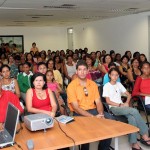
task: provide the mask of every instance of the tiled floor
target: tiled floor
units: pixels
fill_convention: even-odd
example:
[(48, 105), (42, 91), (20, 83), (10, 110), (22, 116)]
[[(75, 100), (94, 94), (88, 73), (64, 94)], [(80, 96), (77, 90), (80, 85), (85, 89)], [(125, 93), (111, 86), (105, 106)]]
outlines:
[[(121, 136), (119, 139), (119, 150), (131, 150), (131, 148), (128, 141), (128, 136)], [(97, 150), (98, 142), (93, 142), (95, 143), (91, 143), (90, 146), (90, 150)], [(146, 147), (145, 145), (140, 144), (140, 146), (141, 146), (143, 150), (150, 150), (150, 147)], [(113, 148), (114, 146), (114, 140), (112, 140), (112, 144), (111, 144)], [(77, 147), (76, 145), (75, 150), (78, 150), (78, 146)], [(73, 148), (70, 149), (73, 150)]]

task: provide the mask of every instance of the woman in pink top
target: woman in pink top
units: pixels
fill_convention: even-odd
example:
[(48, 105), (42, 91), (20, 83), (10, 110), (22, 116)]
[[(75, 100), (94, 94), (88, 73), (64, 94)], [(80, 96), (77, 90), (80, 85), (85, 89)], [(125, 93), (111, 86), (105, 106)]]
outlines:
[(62, 89), (59, 84), (55, 81), (53, 71), (49, 70), (46, 72), (47, 87), (52, 91), (55, 92), (58, 102), (60, 106), (60, 107), (61, 114), (64, 114), (64, 109), (65, 108), (61, 107), (62, 104), (63, 106), (64, 102), (60, 95), (60, 94), (62, 91)]
[(26, 94), (26, 105), (28, 112), (33, 113), (42, 113), (50, 115), (52, 117), (54, 117), (57, 109), (57, 106), (51, 90), (47, 88), (46, 76), (41, 73), (37, 73), (33, 75), (31, 79), (31, 87), (33, 88), (28, 89), (27, 93)]

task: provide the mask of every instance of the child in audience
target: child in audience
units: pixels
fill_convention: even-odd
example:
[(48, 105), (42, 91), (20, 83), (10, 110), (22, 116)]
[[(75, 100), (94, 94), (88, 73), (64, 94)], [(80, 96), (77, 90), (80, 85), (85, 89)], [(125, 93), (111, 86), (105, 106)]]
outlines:
[(25, 62), (23, 65), (23, 72), (19, 73), (17, 78), (18, 80), (19, 87), (21, 92), (21, 97), (24, 101), (25, 103), (26, 97), (26, 93), (29, 88), (31, 88), (31, 78), (33, 74), (30, 70), (31, 68), (31, 64), (29, 62)]
[[(115, 115), (120, 116), (120, 115), (124, 116), (128, 119), (128, 123), (139, 128), (139, 132), (141, 136), (141, 140), (140, 141), (141, 143), (147, 145), (145, 146), (150, 146), (150, 139), (147, 134), (148, 132), (148, 128), (146, 124), (137, 110), (133, 108), (129, 107), (130, 100), (131, 96), (130, 94), (121, 83), (117, 82), (117, 80), (119, 76), (119, 72), (117, 68), (111, 68), (108, 73), (111, 81), (104, 85), (103, 90), (103, 97), (105, 97), (110, 109)], [(133, 150), (142, 150), (137, 141), (137, 133), (132, 133), (130, 134), (129, 135), (129, 141)], [(121, 99), (121, 94), (123, 93), (127, 95), (127, 100), (124, 104)]]
[(55, 81), (53, 71), (49, 70), (46, 72), (47, 87), (52, 91), (55, 92), (56, 96), (57, 99), (60, 106), (60, 110), (62, 114), (64, 114), (64, 110), (63, 107), (61, 107), (62, 104), (63, 106), (64, 102), (62, 98), (61, 98), (60, 94), (62, 91), (62, 89), (59, 84)]

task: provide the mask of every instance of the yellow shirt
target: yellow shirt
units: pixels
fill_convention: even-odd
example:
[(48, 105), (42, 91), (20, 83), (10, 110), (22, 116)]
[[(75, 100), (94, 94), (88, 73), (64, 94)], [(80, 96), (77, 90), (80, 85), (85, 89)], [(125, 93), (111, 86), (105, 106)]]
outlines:
[(88, 92), (88, 96), (86, 96), (83, 89), (84, 87), (80, 85), (79, 80), (78, 78), (74, 80), (68, 85), (67, 90), (68, 101), (69, 107), (72, 110), (70, 111), (74, 111), (71, 105), (72, 102), (78, 102), (79, 107), (85, 110), (93, 109), (97, 107), (96, 106), (95, 103), (94, 103), (96, 99), (100, 98), (99, 91), (98, 92), (98, 87), (94, 81), (87, 79), (86, 83), (86, 87)]
[(53, 70), (54, 77), (57, 83), (61, 84), (62, 86), (63, 84), (63, 82), (61, 74), (58, 70)]

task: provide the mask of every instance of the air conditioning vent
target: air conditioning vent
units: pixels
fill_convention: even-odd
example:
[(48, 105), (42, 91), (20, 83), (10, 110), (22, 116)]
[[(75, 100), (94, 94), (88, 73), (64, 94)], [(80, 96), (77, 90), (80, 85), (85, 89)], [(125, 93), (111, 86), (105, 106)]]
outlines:
[(76, 5), (68, 4), (62, 4), (64, 5), (56, 6), (44, 6), (44, 8), (50, 8), (63, 9), (69, 9), (76, 8)]

